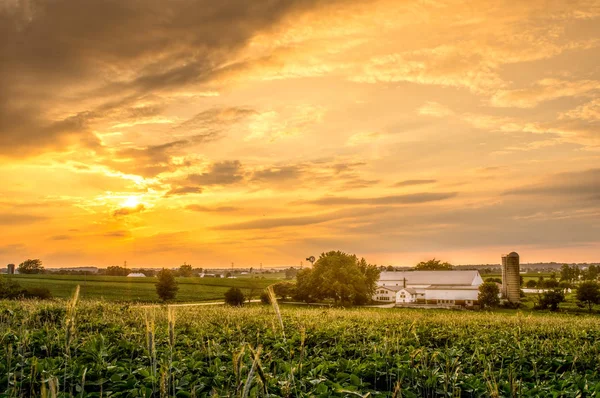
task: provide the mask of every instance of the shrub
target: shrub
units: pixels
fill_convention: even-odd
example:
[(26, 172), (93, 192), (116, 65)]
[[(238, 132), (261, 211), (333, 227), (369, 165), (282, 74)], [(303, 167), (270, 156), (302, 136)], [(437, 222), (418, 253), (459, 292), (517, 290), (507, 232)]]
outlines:
[(563, 291), (559, 289), (554, 289), (556, 290), (552, 290), (545, 292), (539, 296), (538, 303), (534, 307), (534, 309), (540, 309), (538, 310), (549, 309), (552, 311), (557, 311), (560, 303), (565, 301), (565, 297)]
[(240, 289), (233, 287), (232, 286), (225, 294), (225, 302), (227, 305), (234, 306), (242, 306), (244, 302), (245, 299), (244, 295)]
[(178, 290), (177, 283), (172, 272), (172, 271), (163, 268), (158, 274), (158, 281), (156, 284), (156, 289), (157, 293), (161, 300), (165, 301), (173, 300), (176, 296)]
[(269, 296), (267, 292), (265, 291), (263, 291), (260, 295), (260, 299), (262, 304), (271, 304)]
[(41, 288), (36, 287), (32, 288), (29, 288), (23, 291), (23, 297), (25, 298), (36, 299), (47, 300), (52, 299), (52, 295), (49, 289), (47, 288)]

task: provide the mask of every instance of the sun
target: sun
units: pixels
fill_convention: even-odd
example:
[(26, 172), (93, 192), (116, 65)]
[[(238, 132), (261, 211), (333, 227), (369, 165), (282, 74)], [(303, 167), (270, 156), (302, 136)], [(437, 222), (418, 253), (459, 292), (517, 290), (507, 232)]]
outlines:
[(122, 207), (136, 208), (136, 207), (140, 205), (140, 198), (136, 196), (130, 196), (126, 198), (126, 200), (122, 203)]

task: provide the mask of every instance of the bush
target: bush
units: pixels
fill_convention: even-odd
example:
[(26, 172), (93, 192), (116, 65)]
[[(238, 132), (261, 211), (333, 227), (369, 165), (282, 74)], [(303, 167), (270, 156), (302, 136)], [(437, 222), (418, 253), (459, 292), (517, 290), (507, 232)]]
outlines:
[(490, 307), (494, 307), (498, 306), (500, 302), (499, 295), (499, 290), (498, 285), (494, 282), (486, 282), (479, 286), (479, 292), (478, 297), (479, 305), (483, 308)]
[(549, 309), (552, 311), (557, 311), (560, 303), (565, 301), (565, 297), (563, 291), (559, 289), (556, 289), (545, 292), (539, 297), (538, 302), (535, 306), (534, 304), (534, 309), (542, 310), (545, 309)]
[(260, 299), (262, 304), (271, 304), (269, 294), (265, 291), (263, 291), (260, 295)]
[(49, 289), (47, 288), (37, 288), (33, 287), (35, 288), (29, 288), (23, 291), (23, 296), (24, 298), (35, 299), (47, 300), (52, 299), (52, 295)]
[(535, 280), (531, 279), (526, 282), (526, 287), (532, 289), (537, 287), (537, 282)]
[(227, 305), (234, 306), (242, 306), (245, 300), (245, 299), (244, 295), (240, 289), (233, 287), (232, 286), (225, 294), (225, 302)]

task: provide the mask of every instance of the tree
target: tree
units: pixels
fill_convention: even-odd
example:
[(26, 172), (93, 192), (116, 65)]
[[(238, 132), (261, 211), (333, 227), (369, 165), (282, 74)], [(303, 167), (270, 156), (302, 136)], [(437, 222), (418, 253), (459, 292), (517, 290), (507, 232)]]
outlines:
[(285, 279), (292, 279), (297, 276), (298, 270), (292, 267), (291, 267), (285, 270)]
[(225, 294), (225, 298), (224, 296), (225, 302), (226, 304), (232, 306), (242, 306), (244, 302), (245, 298), (243, 293), (242, 292), (239, 288), (231, 287)]
[(423, 262), (418, 263), (415, 267), (416, 270), (450, 270), (454, 267), (452, 265), (446, 262), (441, 263), (441, 260), (436, 260), (434, 257), (434, 259)]
[(260, 280), (256, 277), (252, 277), (246, 280), (247, 284), (246, 282), (247, 292), (247, 299), (249, 303), (254, 297), (261, 289), (261, 285)]
[(535, 309), (548, 309), (548, 308), (552, 311), (557, 311), (560, 303), (565, 301), (565, 297), (563, 291), (559, 289), (550, 290), (545, 292), (539, 297), (537, 305), (534, 306)]
[(159, 298), (165, 302), (174, 299), (178, 290), (178, 286), (172, 271), (167, 269), (163, 269), (157, 273), (158, 280), (155, 286)]
[(374, 293), (380, 270), (374, 265), (368, 264), (364, 258), (359, 260), (356, 255), (347, 254), (340, 251), (330, 251), (321, 255), (312, 268), (303, 270), (297, 274), (297, 296), (305, 301), (329, 299), (333, 299), (336, 303), (361, 305), (369, 301)]
[(105, 274), (111, 276), (126, 276), (129, 274), (129, 270), (127, 268), (119, 266), (108, 266), (106, 270)]
[(280, 299), (284, 300), (288, 297), (294, 296), (295, 294), (296, 284), (295, 284), (291, 282), (280, 282), (273, 285), (274, 294), (275, 293)]
[(494, 307), (498, 306), (500, 302), (499, 295), (499, 290), (498, 285), (494, 282), (485, 282), (479, 286), (479, 290), (478, 299), (479, 303), (482, 308), (487, 308)]
[(44, 272), (44, 268), (40, 259), (28, 259), (20, 264), (18, 268), (19, 273), (22, 274), (39, 274)]
[(191, 277), (193, 272), (192, 266), (184, 263), (184, 264), (179, 267), (179, 276), (184, 277)]
[(591, 313), (594, 304), (600, 304), (600, 288), (598, 283), (591, 281), (587, 281), (580, 284), (577, 290), (576, 297), (578, 302), (582, 305), (586, 305)]
[(537, 286), (537, 282), (535, 280), (531, 279), (526, 282), (526, 287), (529, 288), (536, 288)]

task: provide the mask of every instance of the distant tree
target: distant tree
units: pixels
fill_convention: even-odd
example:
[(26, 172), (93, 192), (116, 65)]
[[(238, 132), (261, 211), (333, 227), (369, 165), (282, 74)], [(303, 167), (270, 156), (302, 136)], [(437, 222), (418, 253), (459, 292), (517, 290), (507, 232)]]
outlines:
[(493, 277), (491, 278), (487, 278), (486, 277), (485, 282), (492, 282), (502, 284), (502, 279), (500, 278)]
[(289, 282), (281, 282), (274, 284), (273, 287), (274, 292), (280, 299), (284, 300), (295, 295), (296, 285), (295, 283)]
[(551, 278), (547, 280), (545, 280), (544, 285), (545, 288), (552, 289), (559, 287), (559, 282), (555, 279), (557, 278)]
[(537, 287), (537, 282), (535, 280), (531, 279), (527, 281), (526, 286), (528, 288), (532, 289)]
[(587, 281), (580, 284), (577, 290), (576, 297), (579, 304), (587, 306), (590, 312), (595, 304), (600, 304), (600, 285), (596, 282), (591, 281)]
[(165, 302), (168, 301), (173, 300), (176, 296), (178, 289), (177, 283), (174, 276), (173, 272), (170, 270), (164, 268), (157, 273), (158, 280), (155, 286), (158, 295), (161, 300)]
[(184, 277), (191, 277), (193, 273), (192, 265), (186, 264), (185, 263), (179, 267), (179, 276)]
[(452, 265), (446, 262), (441, 262), (441, 260), (436, 260), (434, 257), (434, 259), (423, 262), (418, 263), (415, 267), (416, 270), (450, 270), (454, 267)]
[(127, 276), (130, 272), (130, 270), (124, 267), (118, 266), (108, 266), (106, 270), (105, 274), (111, 276)]
[(340, 251), (330, 251), (321, 255), (312, 268), (301, 271), (297, 276), (297, 296), (306, 301), (314, 300), (333, 299), (335, 303), (354, 304), (364, 304), (370, 300), (375, 290), (376, 282), (379, 277), (379, 270), (377, 266), (368, 264), (364, 259), (359, 259), (354, 255), (347, 254)]
[(597, 266), (593, 264), (583, 271), (581, 275), (583, 280), (594, 281), (598, 279), (598, 275), (600, 274), (600, 266)]
[(245, 298), (243, 293), (242, 292), (239, 288), (231, 287), (225, 294), (225, 298), (224, 296), (225, 302), (226, 304), (232, 306), (242, 306), (244, 302)]
[(560, 289), (550, 290), (545, 292), (539, 296), (537, 305), (534, 306), (535, 309), (548, 309), (548, 308), (552, 311), (557, 311), (560, 303), (565, 301), (564, 292)]
[(391, 272), (395, 270), (395, 269), (392, 265), (388, 265), (386, 269), (386, 271)]
[(291, 279), (295, 278), (298, 272), (298, 270), (292, 267), (291, 267), (285, 270), (285, 279)]
[(545, 286), (545, 282), (546, 282), (543, 276), (539, 276), (537, 283), (537, 288), (540, 289), (544, 288)]
[(485, 282), (479, 286), (479, 290), (478, 299), (479, 303), (482, 308), (492, 308), (498, 306), (500, 302), (499, 295), (499, 290), (498, 285), (494, 282)]
[(145, 269), (140, 271), (142, 273), (147, 277), (153, 277), (157, 275), (157, 271), (149, 269)]
[(255, 277), (251, 277), (246, 280), (247, 293), (247, 297), (248, 302), (251, 302), (254, 297), (261, 289), (261, 284), (259, 279)]
[(225, 275), (226, 278), (228, 278), (232, 277), (232, 273), (231, 272), (227, 272)]
[(20, 264), (18, 267), (18, 270), (20, 274), (39, 274), (44, 272), (44, 268), (40, 259), (28, 259)]

